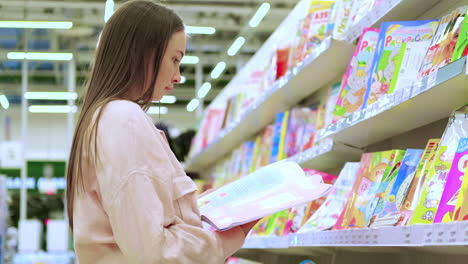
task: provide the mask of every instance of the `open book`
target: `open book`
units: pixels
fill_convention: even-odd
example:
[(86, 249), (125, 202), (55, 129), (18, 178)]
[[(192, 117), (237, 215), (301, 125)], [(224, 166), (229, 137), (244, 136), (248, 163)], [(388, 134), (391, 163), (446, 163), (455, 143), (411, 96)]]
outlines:
[(259, 169), (248, 175), (226, 185), (198, 199), (198, 203), (203, 220), (218, 230), (225, 230), (259, 219), (277, 212), (303, 204), (319, 198), (328, 193), (331, 188), (331, 185), (323, 183), (321, 176), (307, 176), (303, 170), (297, 163), (288, 161), (280, 161)]

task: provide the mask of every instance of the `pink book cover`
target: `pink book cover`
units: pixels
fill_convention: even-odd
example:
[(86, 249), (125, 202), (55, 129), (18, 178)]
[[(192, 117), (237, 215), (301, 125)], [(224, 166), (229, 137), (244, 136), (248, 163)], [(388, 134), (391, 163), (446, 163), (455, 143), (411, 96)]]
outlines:
[(454, 221), (453, 214), (457, 202), (457, 198), (459, 193), (465, 170), (467, 166), (468, 162), (468, 138), (462, 138), (459, 143), (458, 148), (455, 154), (453, 162), (444, 189), (440, 204), (434, 220), (435, 223), (445, 223)]
[(367, 90), (367, 82), (379, 35), (379, 29), (375, 28), (368, 28), (364, 29), (353, 55), (352, 56), (345, 74), (342, 79), (341, 86), (335, 108), (334, 115), (334, 121), (339, 120), (362, 108), (364, 104), (365, 95)]

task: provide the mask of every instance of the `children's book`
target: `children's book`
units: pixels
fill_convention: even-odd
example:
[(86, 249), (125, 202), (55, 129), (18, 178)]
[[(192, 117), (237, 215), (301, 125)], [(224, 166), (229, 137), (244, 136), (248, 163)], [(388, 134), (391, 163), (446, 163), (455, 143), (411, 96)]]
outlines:
[(326, 37), (330, 35), (328, 24), (329, 24), (330, 14), (335, 0), (323, 1), (312, 0), (308, 16), (310, 16), (310, 27), (308, 33), (305, 55), (311, 54), (322, 42)]
[(452, 62), (457, 60), (465, 56), (468, 56), (468, 10), (463, 21), (460, 29), (458, 38), (454, 51), (453, 50)]
[(468, 166), (466, 166), (466, 167), (461, 186), (459, 195), (455, 209), (454, 220), (459, 221), (464, 221), (468, 220), (468, 191), (467, 193), (468, 185)]
[(406, 151), (404, 150), (393, 150), (391, 160), (384, 172), (380, 180), (378, 179), (374, 181), (369, 191), (369, 195), (370, 199), (364, 208), (360, 209), (364, 212), (365, 222), (366, 220), (365, 227), (370, 226), (375, 219), (376, 216), (383, 211), (383, 205), (384, 199), (387, 195), (393, 185), (395, 179), (398, 174), (404, 157), (405, 157)]
[(325, 106), (326, 110), (325, 117), (325, 127), (326, 127), (333, 123), (334, 119), (334, 111), (339, 95), (341, 87), (341, 82), (339, 82), (334, 84), (329, 88), (327, 101)]
[(314, 105), (310, 107), (311, 110), (310, 115), (307, 116), (304, 127), (302, 137), (300, 137), (300, 151), (304, 151), (312, 147), (314, 143), (316, 131), (318, 130), (317, 125), (319, 121), (319, 117), (320, 113), (324, 113), (324, 110), (320, 110), (324, 107), (322, 106), (316, 106)]
[(465, 170), (468, 163), (468, 138), (461, 138), (459, 143), (451, 168), (449, 172), (440, 203), (434, 221), (436, 223), (444, 222), (443, 223), (451, 222), (454, 220), (453, 213), (460, 193), (460, 189), (462, 182)]
[(286, 134), (285, 149), (288, 158), (289, 157), (293, 156), (301, 151), (300, 147), (304, 136), (304, 128), (305, 130), (307, 120), (311, 114), (312, 110), (309, 108), (303, 107), (301, 108), (293, 108), (290, 112), (288, 130)]
[(421, 198), (411, 220), (411, 224), (424, 224), (433, 223), (442, 195), (449, 171), (450, 171), (459, 142), (460, 138), (468, 137), (468, 104), (453, 113), (449, 119), (448, 125), (441, 140), (439, 148), (437, 152), (435, 160), (430, 169), (428, 178), (422, 192)]
[(223, 186), (215, 191), (204, 196), (198, 199), (198, 203), (203, 221), (207, 222), (218, 230), (226, 230), (264, 217), (320, 198), (328, 193), (332, 186), (324, 183), (320, 176), (315, 177), (307, 176), (303, 169), (295, 162), (285, 161), (280, 161), (261, 168), (254, 172), (233, 182)]
[(382, 96), (390, 92), (390, 85), (398, 64), (402, 64), (397, 60), (402, 58), (397, 56), (400, 52), (403, 43), (408, 43), (426, 41), (431, 41), (437, 28), (438, 20), (425, 20), (421, 21), (412, 21), (386, 22), (381, 25), (381, 29), (375, 55), (373, 61), (368, 82), (368, 89), (365, 100), (367, 105), (370, 105), (376, 102)]
[(430, 75), (432, 73), (437, 69), (435, 59), (436, 56), (439, 51), (441, 41), (451, 18), (451, 14), (448, 14), (439, 21), (439, 25), (437, 29), (436, 33), (431, 41), (430, 47), (428, 49), (421, 65), (420, 71), (418, 77), (419, 78)]
[(284, 150), (287, 129), (289, 117), (289, 111), (284, 111), (286, 112), (281, 112), (277, 114), (275, 122), (275, 128), (273, 136), (273, 146), (272, 144), (270, 163), (275, 163), (273, 162), (279, 161), (285, 158), (286, 158), (286, 154)]
[(375, 0), (361, 0), (359, 1), (355, 1), (349, 18), (349, 26), (351, 27), (356, 24), (360, 22), (363, 17), (369, 14), (374, 6)]
[(358, 1), (352, 0), (338, 0), (337, 3), (336, 19), (333, 32), (333, 38), (337, 39), (338, 40), (342, 40), (343, 38), (344, 33), (347, 31), (348, 27), (349, 17), (350, 17), (353, 5), (353, 4)]
[(333, 187), (322, 206), (305, 222), (299, 232), (318, 231), (327, 230), (331, 228), (336, 224), (339, 217), (351, 195), (353, 186), (357, 176), (360, 165), (358, 162), (352, 163), (347, 162), (344, 166)]
[(343, 76), (340, 90), (334, 113), (334, 120), (336, 121), (351, 114), (356, 111), (362, 108), (365, 102), (364, 101), (367, 89), (367, 84), (369, 77), (369, 73), (375, 52), (377, 43), (379, 36), (379, 29), (373, 28), (365, 28), (363, 31), (354, 53), (351, 58), (345, 75)]
[[(417, 149), (408, 149), (403, 159), (399, 170), (393, 180), (388, 177), (387, 181), (390, 181), (386, 190), (382, 194), (380, 200), (382, 203), (377, 206), (375, 213), (375, 219), (371, 225), (372, 227), (383, 226), (391, 226), (396, 225), (399, 221), (401, 216), (400, 211), (401, 206), (408, 192), (410, 184), (414, 178), (418, 164), (424, 151)], [(390, 174), (391, 178), (392, 174)]]
[[(321, 207), (327, 196), (323, 196), (320, 198), (305, 204), (295, 207), (291, 209), (288, 216), (288, 220), (286, 224), (283, 235), (286, 235), (290, 233), (296, 233), (305, 223), (310, 217), (313, 214)], [(312, 177), (322, 177), (323, 181), (327, 184), (334, 185), (337, 179), (336, 175), (326, 173), (314, 170), (308, 169), (304, 169), (307, 176)]]
[(354, 186), (353, 192), (353, 196), (348, 207), (347, 206), (343, 221), (343, 226), (346, 228), (364, 228), (366, 225), (366, 216), (367, 209), (373, 202), (375, 195), (373, 186), (380, 184), (380, 182), (384, 174), (386, 169), (390, 164), (393, 158), (393, 151), (387, 151), (383, 152), (376, 152), (372, 154), (370, 165), (367, 169), (363, 171)]
[(429, 169), (435, 159), (435, 157), (439, 145), (440, 139), (430, 139), (427, 144), (423, 154), (417, 166), (414, 178), (411, 182), (405, 198), (401, 205), (400, 209), (401, 217), (396, 225), (401, 226), (407, 225), (407, 224), (412, 216), (415, 209), (422, 193), (422, 189), (429, 173)]

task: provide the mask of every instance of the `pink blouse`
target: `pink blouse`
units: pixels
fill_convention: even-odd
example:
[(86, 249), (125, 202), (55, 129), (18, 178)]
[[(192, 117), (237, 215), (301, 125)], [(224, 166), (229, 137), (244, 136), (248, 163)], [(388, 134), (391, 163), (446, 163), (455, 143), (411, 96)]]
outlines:
[(99, 162), (96, 168), (89, 166), (84, 172), (85, 191), (75, 196), (74, 211), (74, 234), (75, 250), (80, 264), (170, 264), (181, 263), (220, 264), (242, 246), (245, 238), (243, 230), (239, 227), (221, 233), (208, 231), (202, 228), (200, 215), (196, 202), (196, 186), (186, 174), (170, 149), (162, 132), (156, 129), (151, 120), (138, 105), (129, 101), (120, 100), (112, 102), (105, 106), (98, 128), (97, 143)]

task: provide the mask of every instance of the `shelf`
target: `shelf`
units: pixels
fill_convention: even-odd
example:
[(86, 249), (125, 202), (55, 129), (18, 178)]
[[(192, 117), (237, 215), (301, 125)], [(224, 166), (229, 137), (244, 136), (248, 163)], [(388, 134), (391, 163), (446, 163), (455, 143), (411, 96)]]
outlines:
[[(468, 244), (468, 221), (459, 222), (424, 225), (419, 225), (399, 227), (385, 227), (374, 229), (356, 229), (333, 231), (326, 231), (302, 233), (298, 233), (283, 237), (251, 237), (247, 239), (243, 248), (244, 252), (255, 249), (260, 249), (265, 250), (279, 254), (294, 255), (327, 255), (333, 250), (337, 248), (344, 251), (363, 252), (373, 252), (390, 253), (396, 251), (401, 251), (401, 248), (413, 248), (418, 251), (424, 251), (433, 252), (435, 249), (439, 253), (461, 254), (468, 255), (468, 251), (466, 247)], [(286, 247), (287, 241), (289, 241), (289, 248)]]
[(331, 139), (327, 138), (321, 142), (310, 149), (300, 153), (292, 157), (288, 158), (288, 160), (296, 162), (303, 167), (317, 170), (322, 171), (326, 171), (330, 169), (340, 168), (345, 162), (359, 161), (363, 151), (360, 149), (342, 144)]
[(342, 58), (348, 58), (352, 53), (354, 49), (353, 45), (338, 41), (334, 41), (329, 38), (323, 42), (321, 46), (300, 65), (275, 83), (272, 88), (247, 109), (245, 113), (239, 118), (240, 122), (234, 122), (220, 133), (219, 137), (211, 143), (200, 153), (194, 157), (187, 163), (186, 171), (199, 171), (207, 167), (217, 161), (222, 156), (241, 144), (244, 141), (254, 136), (274, 120), (276, 113), (289, 109), (301, 100), (335, 79), (346, 69), (347, 61)]
[(349, 30), (345, 37), (346, 41), (341, 42), (328, 38), (300, 65), (288, 73), (274, 84), (272, 88), (247, 109), (239, 119), (240, 121), (231, 123), (219, 133), (218, 137), (199, 153), (192, 157), (187, 163), (185, 169), (188, 171), (199, 172), (211, 165), (245, 141), (257, 134), (267, 125), (273, 122), (276, 113), (289, 109), (295, 105), (301, 100), (338, 78), (344, 72), (355, 46), (347, 42), (354, 42), (362, 32), (363, 27), (378, 26), (382, 21), (393, 20), (405, 20), (414, 19), (421, 16), (441, 0), (384, 0), (378, 9), (373, 10), (358, 23)]
[(442, 68), (434, 74), (413, 85), (409, 89), (401, 90), (381, 98), (378, 102), (369, 107), (356, 112), (344, 119), (320, 131), (317, 136), (317, 140), (322, 140), (329, 137), (336, 141), (342, 142), (345, 144), (361, 148), (383, 140), (448, 117), (452, 111), (468, 102), (468, 75), (466, 75), (466, 64), (467, 58), (465, 57)]

